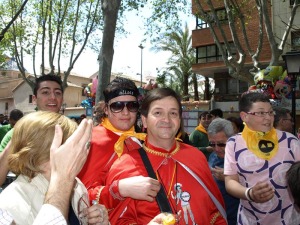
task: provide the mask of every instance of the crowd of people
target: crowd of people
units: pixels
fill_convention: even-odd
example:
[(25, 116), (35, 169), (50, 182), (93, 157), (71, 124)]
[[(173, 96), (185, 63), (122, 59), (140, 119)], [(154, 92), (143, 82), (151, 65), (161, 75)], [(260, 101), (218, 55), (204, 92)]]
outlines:
[[(233, 225), (260, 224), (300, 224), (300, 216), (296, 206), (300, 206), (300, 144), (298, 138), (291, 134), (293, 123), (289, 110), (277, 107), (273, 108), (268, 98), (260, 93), (249, 93), (242, 95), (239, 104), (240, 117), (229, 117), (225, 119), (222, 109), (201, 112), (199, 116), (199, 124), (190, 135), (184, 131), (180, 96), (171, 88), (156, 88), (146, 93), (141, 104), (138, 100), (139, 92), (133, 81), (119, 77), (112, 80), (104, 90), (104, 100), (99, 102), (94, 113), (94, 120), (83, 118), (79, 124), (59, 113), (63, 100), (63, 87), (59, 77), (52, 75), (45, 75), (37, 78), (33, 98), (39, 111), (24, 116), (20, 110), (12, 110), (9, 119), (10, 125), (3, 125), (0, 129), (2, 137), (0, 159), (0, 186), (5, 182), (8, 172), (12, 172), (18, 177), (3, 190), (0, 196), (0, 224), (99, 224), (103, 225), (142, 224), (156, 225), (161, 224), (225, 224)], [(136, 121), (139, 112), (145, 133), (141, 133), (136, 130)]]

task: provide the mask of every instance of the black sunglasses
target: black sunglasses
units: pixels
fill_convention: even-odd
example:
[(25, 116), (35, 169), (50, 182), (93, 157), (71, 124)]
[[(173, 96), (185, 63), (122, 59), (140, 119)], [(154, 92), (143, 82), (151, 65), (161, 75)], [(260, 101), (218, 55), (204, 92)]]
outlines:
[(225, 147), (226, 145), (226, 143), (209, 143), (209, 146), (214, 147), (216, 146), (221, 147)]
[(136, 101), (116, 101), (118, 102), (114, 102), (109, 105), (111, 111), (115, 113), (117, 113), (121, 112), (124, 108), (125, 107), (127, 107), (128, 111), (133, 112), (137, 112), (139, 108), (139, 103)]

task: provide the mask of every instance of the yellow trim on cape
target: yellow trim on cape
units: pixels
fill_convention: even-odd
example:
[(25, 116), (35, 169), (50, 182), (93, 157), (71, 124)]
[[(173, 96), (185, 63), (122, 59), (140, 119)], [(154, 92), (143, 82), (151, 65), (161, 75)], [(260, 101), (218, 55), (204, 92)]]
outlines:
[(245, 123), (245, 126), (242, 133), (242, 137), (243, 137), (249, 150), (258, 157), (265, 160), (269, 160), (272, 158), (277, 154), (278, 150), (278, 139), (277, 135), (276, 130), (277, 129), (273, 128), (268, 132), (259, 132), (251, 130)]

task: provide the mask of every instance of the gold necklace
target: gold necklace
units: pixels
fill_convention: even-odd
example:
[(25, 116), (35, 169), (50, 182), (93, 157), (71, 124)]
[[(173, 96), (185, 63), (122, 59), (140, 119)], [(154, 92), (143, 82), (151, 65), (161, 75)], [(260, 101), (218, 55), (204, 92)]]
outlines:
[(170, 153), (165, 153), (159, 152), (149, 148), (144, 144), (146, 143), (143, 143), (143, 148), (144, 148), (146, 152), (159, 156), (166, 157), (172, 156), (178, 152), (180, 148), (180, 146), (178, 142), (176, 140), (176, 148)]

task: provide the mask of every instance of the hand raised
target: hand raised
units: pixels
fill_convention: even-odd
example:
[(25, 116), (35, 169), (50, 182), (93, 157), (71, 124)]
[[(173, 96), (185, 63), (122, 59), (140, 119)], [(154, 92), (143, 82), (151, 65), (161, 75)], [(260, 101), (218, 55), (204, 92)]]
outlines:
[(56, 176), (62, 177), (65, 179), (69, 179), (69, 181), (73, 181), (83, 166), (87, 158), (89, 151), (89, 146), (91, 134), (92, 124), (92, 120), (88, 120), (84, 119), (74, 133), (68, 138), (64, 144), (62, 144), (62, 140), (63, 136), (61, 128), (58, 124), (55, 128), (55, 133), (52, 144), (50, 150), (51, 177)]

